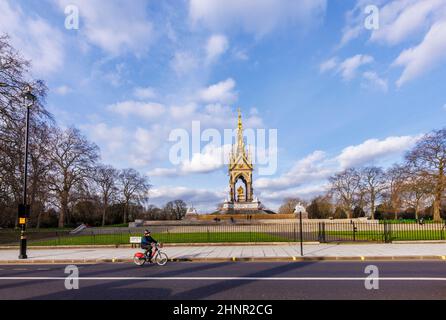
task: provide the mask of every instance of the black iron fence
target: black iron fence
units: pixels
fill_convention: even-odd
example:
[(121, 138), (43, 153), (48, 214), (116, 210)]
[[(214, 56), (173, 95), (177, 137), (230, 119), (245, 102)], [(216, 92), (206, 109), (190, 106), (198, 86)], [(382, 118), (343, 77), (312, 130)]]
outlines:
[[(166, 243), (229, 243), (246, 242), (250, 243), (261, 242), (299, 242), (301, 237), (299, 221), (291, 223), (252, 224), (217, 224), (156, 226), (148, 227), (156, 240)], [(304, 242), (315, 241), (323, 243), (338, 242), (383, 242), (421, 240), (446, 240), (446, 228), (445, 223), (431, 223), (427, 224), (355, 222), (346, 223), (313, 221), (302, 223), (302, 238)], [(123, 228), (95, 228), (86, 230), (74, 235), (67, 230), (28, 230), (28, 242), (30, 246), (93, 245), (121, 245), (130, 243), (130, 237), (137, 237), (142, 235), (144, 228), (133, 229)], [(0, 245), (17, 245), (19, 237), (19, 231), (9, 230), (0, 230)]]

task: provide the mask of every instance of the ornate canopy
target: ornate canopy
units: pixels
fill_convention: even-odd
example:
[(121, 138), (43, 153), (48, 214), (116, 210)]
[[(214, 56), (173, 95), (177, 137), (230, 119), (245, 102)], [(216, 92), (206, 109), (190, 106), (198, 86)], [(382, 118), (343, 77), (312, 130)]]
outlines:
[[(243, 127), (241, 113), (239, 108), (238, 113), (237, 144), (233, 146), (229, 161), (229, 175), (230, 197), (230, 202), (249, 202), (253, 201), (252, 175), (253, 167), (250, 152), (246, 150), (243, 135)], [(241, 185), (237, 190), (236, 185), (240, 180), (244, 186), (244, 189)]]

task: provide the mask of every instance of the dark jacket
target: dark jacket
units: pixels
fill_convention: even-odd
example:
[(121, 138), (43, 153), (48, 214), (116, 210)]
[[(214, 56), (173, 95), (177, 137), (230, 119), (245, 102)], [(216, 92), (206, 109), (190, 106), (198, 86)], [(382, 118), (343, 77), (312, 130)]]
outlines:
[(158, 243), (153, 237), (149, 236), (143, 236), (141, 241), (141, 245), (148, 245), (152, 243)]

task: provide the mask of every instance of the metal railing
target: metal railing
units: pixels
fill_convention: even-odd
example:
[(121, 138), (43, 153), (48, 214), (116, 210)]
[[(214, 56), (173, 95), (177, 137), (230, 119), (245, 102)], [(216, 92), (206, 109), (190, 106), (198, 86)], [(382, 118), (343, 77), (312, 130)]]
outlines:
[[(130, 236), (141, 236), (145, 228), (149, 228), (154, 238), (160, 242), (169, 243), (228, 243), (245, 242), (249, 243), (262, 242), (298, 242), (300, 238), (300, 225), (298, 221), (291, 223), (259, 224), (216, 224), (186, 225), (182, 224), (163, 226), (157, 226), (133, 229), (105, 228), (99, 228), (87, 229), (75, 235), (70, 234), (68, 230), (28, 230), (28, 240), (30, 246), (90, 245), (114, 245), (129, 244)], [(335, 223), (329, 222), (307, 221), (302, 224), (302, 237), (304, 242), (317, 241), (322, 243), (339, 242), (386, 242), (412, 240), (446, 240), (446, 228), (444, 223), (415, 224), (417, 223), (380, 223), (358, 222)], [(19, 237), (19, 231), (9, 230), (0, 230), (0, 245), (17, 245)]]

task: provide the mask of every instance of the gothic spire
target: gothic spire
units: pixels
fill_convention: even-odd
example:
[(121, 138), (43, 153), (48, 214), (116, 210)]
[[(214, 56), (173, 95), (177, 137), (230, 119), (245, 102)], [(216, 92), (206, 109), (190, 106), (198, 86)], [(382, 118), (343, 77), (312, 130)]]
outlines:
[(242, 118), (240, 108), (238, 110), (238, 123), (237, 142), (237, 154), (241, 154), (245, 155), (245, 148), (243, 136), (243, 131)]

